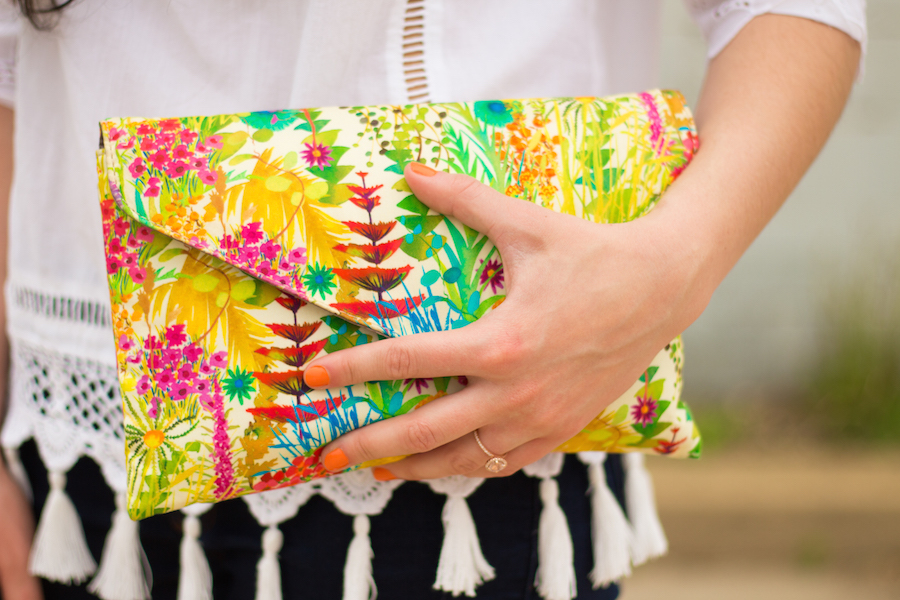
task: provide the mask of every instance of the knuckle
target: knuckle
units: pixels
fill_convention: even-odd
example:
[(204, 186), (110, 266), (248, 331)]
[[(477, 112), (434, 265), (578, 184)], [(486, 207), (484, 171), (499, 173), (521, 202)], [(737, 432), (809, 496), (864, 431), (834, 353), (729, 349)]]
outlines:
[(423, 421), (417, 420), (413, 420), (407, 427), (407, 439), (408, 447), (415, 453), (422, 453), (430, 451), (438, 446), (438, 439), (432, 427)]
[(476, 471), (483, 466), (483, 463), (475, 459), (470, 455), (463, 452), (455, 452), (449, 456), (448, 461), (451, 470), (454, 475), (465, 475)]
[(507, 331), (492, 340), (490, 345), (483, 349), (483, 363), (491, 372), (508, 373), (516, 370), (527, 356), (527, 346), (521, 335), (513, 331)]
[(413, 361), (412, 352), (404, 345), (397, 343), (388, 346), (385, 356), (385, 369), (386, 373), (390, 379), (402, 379), (407, 378), (412, 369)]

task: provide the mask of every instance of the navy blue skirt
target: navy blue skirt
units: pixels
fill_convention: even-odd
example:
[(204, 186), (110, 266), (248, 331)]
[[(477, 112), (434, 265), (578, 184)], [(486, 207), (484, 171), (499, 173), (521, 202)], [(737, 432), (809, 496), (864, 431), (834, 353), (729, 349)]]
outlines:
[[(380, 600), (440, 599), (451, 595), (432, 590), (443, 534), (441, 512), (445, 498), (421, 483), (411, 482), (398, 487), (383, 513), (371, 518), (374, 575)], [(488, 480), (468, 499), (486, 558), (496, 571), (496, 578), (477, 589), (478, 600), (539, 600), (533, 585), (537, 563), (537, 529), (541, 506), (538, 480), (519, 473), (511, 477)], [(285, 537), (280, 556), (284, 599), (341, 600), (343, 568), (352, 533), (352, 518), (339, 512), (329, 501), (315, 495), (295, 518), (279, 526)], [(262, 527), (252, 518), (243, 500), (221, 502), (202, 517), (202, 541), (213, 572), (214, 600), (251, 600), (255, 593), (256, 564), (261, 555)], [(616, 585), (594, 591), (587, 576), (593, 565), (591, 544), (587, 468), (574, 457), (568, 455), (559, 479), (560, 503), (566, 515), (573, 538), (579, 600), (609, 600), (619, 597)], [(69, 473), (67, 490), (82, 518), (90, 550), (99, 561), (115, 502), (95, 463), (85, 457)], [(141, 522), (141, 540), (153, 571), (152, 597), (156, 600), (176, 599), (182, 519), (180, 512), (150, 518)], [(38, 515), (48, 494), (46, 473), (31, 441), (20, 451), (35, 492), (35, 510)], [(44, 582), (45, 599), (95, 599), (83, 586), (68, 586)], [(623, 504), (623, 474), (620, 458), (612, 454), (606, 462), (607, 481), (617, 498)]]

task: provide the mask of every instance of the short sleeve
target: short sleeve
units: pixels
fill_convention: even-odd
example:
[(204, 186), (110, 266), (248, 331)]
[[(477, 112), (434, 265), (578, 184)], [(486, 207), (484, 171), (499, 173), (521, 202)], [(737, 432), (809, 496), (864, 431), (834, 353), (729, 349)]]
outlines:
[(14, 3), (0, 0), (0, 105), (12, 108), (14, 104), (15, 89), (16, 52), (20, 23), (18, 8)]
[(713, 58), (729, 43), (746, 24), (756, 16), (768, 13), (781, 14), (806, 18), (820, 22), (845, 32), (861, 44), (864, 57), (867, 43), (866, 10), (866, 0), (683, 0), (694, 20), (702, 30), (708, 46), (708, 57)]

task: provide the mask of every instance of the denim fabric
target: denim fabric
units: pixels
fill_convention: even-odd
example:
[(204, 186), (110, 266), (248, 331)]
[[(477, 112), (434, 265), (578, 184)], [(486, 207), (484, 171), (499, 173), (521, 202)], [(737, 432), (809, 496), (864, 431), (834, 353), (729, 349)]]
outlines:
[[(445, 499), (424, 485), (412, 482), (399, 486), (383, 514), (371, 518), (374, 575), (380, 600), (425, 600), (451, 597), (432, 590), (443, 533), (440, 513)], [(537, 563), (537, 529), (541, 506), (538, 480), (519, 474), (486, 482), (469, 499), (485, 557), (496, 568), (497, 578), (483, 585), (477, 592), (478, 600), (539, 600), (533, 585)], [(340, 600), (345, 557), (352, 535), (352, 518), (338, 512), (329, 501), (315, 495), (296, 517), (280, 526), (285, 538), (280, 557), (285, 600)], [(220, 503), (202, 518), (202, 542), (212, 567), (215, 600), (252, 600), (255, 592), (255, 566), (261, 554), (261, 529), (240, 499)], [(574, 544), (579, 600), (610, 600), (619, 596), (617, 586), (593, 591), (587, 576), (593, 563), (590, 536), (590, 508), (586, 467), (570, 455), (559, 478), (560, 502), (569, 522)], [(114, 507), (113, 497), (94, 462), (83, 458), (69, 473), (67, 489), (82, 518), (91, 552), (99, 559)], [(182, 515), (176, 512), (141, 521), (141, 539), (154, 574), (152, 598), (161, 600), (176, 598)], [(39, 513), (48, 492), (45, 472), (30, 442), (21, 451), (35, 491), (35, 510)], [(94, 599), (82, 586), (68, 586), (44, 582), (45, 599)], [(623, 496), (623, 476), (620, 458), (612, 455), (606, 464), (607, 478), (621, 504)]]

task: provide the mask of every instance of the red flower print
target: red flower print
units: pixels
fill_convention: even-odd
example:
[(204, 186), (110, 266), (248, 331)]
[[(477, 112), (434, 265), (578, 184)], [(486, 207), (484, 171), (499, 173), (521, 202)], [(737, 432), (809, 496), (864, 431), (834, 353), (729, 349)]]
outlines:
[(644, 396), (638, 399), (638, 404), (632, 407), (632, 417), (639, 425), (646, 426), (651, 424), (657, 415), (656, 413), (657, 405), (656, 401), (649, 397)]
[(142, 151), (147, 152), (151, 152), (158, 149), (158, 144), (153, 138), (146, 137), (141, 140), (140, 147)]
[(212, 148), (217, 149), (222, 149), (222, 135), (212, 135), (205, 140), (207, 145)]
[(162, 148), (150, 156), (150, 160), (154, 168), (158, 170), (163, 170), (167, 165), (169, 161), (169, 157), (166, 152)]
[(305, 150), (301, 151), (301, 156), (306, 162), (308, 166), (315, 167), (324, 168), (329, 166), (331, 161), (331, 148), (322, 144), (305, 144)]
[(119, 239), (113, 238), (107, 245), (107, 249), (110, 254), (120, 254), (124, 249)]
[(183, 143), (188, 144), (193, 143), (198, 137), (197, 133), (187, 129), (183, 129), (179, 135)]
[(130, 229), (130, 225), (127, 220), (121, 219), (117, 219), (114, 223), (114, 230), (117, 236), (123, 236), (127, 234)]
[(177, 119), (172, 118), (168, 119), (163, 119), (159, 121), (159, 126), (162, 131), (171, 131), (177, 129), (181, 127), (181, 122)]
[(140, 124), (137, 129), (137, 134), (140, 136), (146, 136), (150, 135), (154, 133), (154, 129), (149, 125), (145, 123)]

